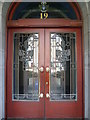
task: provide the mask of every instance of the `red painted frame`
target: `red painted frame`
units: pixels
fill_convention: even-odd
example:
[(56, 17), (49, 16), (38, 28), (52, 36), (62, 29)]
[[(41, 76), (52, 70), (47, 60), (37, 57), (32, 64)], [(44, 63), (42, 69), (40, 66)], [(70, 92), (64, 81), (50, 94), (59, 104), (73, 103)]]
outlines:
[(41, 28), (41, 27), (45, 28), (52, 27), (56, 28), (56, 27), (60, 28), (58, 27), (82, 27), (82, 21), (80, 20), (72, 20), (74, 21), (67, 19), (47, 19), (43, 20), (39, 19), (35, 20), (37, 19), (26, 19), (22, 20), (23, 19), (19, 20), (15, 20), (17, 21), (13, 20), (9, 20), (7, 23), (7, 27), (9, 28), (12, 27), (19, 28), (17, 27), (23, 28), (27, 27), (28, 28), (32, 27), (31, 28), (33, 27), (34, 28), (38, 27), (36, 28)]

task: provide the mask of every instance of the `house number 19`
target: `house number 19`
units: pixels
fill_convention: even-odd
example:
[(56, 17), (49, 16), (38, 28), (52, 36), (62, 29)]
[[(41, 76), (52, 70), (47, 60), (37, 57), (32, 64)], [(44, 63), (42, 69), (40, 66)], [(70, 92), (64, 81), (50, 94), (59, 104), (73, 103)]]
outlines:
[(40, 12), (40, 18), (43, 19), (47, 19), (48, 17), (48, 13), (46, 13), (42, 12), (41, 14)]

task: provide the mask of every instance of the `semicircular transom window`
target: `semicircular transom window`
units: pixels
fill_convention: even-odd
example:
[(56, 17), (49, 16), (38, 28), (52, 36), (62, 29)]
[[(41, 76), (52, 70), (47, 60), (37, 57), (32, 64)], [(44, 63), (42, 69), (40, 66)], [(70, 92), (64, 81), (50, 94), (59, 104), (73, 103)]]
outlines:
[[(78, 19), (76, 14), (73, 8), (69, 2), (47, 2), (48, 8), (47, 13), (48, 11), (48, 18), (62, 18), (75, 20)], [(12, 20), (24, 19), (35, 18), (40, 18), (40, 11), (41, 13), (40, 7), (41, 3), (39, 2), (21, 2), (17, 7), (15, 11), (14, 12), (13, 17), (12, 15)]]

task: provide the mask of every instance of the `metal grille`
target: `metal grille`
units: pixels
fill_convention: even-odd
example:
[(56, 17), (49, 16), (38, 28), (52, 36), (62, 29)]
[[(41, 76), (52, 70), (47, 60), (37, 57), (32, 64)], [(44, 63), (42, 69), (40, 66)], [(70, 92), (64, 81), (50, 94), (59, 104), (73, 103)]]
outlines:
[(75, 48), (75, 35), (76, 37), (75, 33), (51, 33), (51, 61), (50, 66), (51, 70), (50, 71), (50, 99), (53, 100), (76, 100), (77, 96), (76, 95), (76, 65)]
[(14, 48), (13, 65), (13, 99), (18, 100), (39, 100), (39, 74), (38, 67), (39, 51), (39, 34), (37, 33), (14, 33)]

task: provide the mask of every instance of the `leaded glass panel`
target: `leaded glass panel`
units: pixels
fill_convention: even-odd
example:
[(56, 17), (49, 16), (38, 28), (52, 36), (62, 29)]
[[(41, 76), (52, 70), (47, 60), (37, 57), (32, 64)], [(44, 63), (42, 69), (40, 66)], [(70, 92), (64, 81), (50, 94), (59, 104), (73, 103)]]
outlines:
[(75, 39), (76, 35), (75, 33), (51, 33), (51, 55), (50, 72), (50, 99), (53, 100), (76, 100), (77, 96), (76, 95), (76, 63), (75, 46), (75, 41), (76, 43)]
[(14, 48), (13, 65), (13, 99), (16, 100), (31, 100), (35, 101), (39, 100), (39, 74), (38, 67), (39, 51), (39, 34), (37, 33), (14, 33)]

